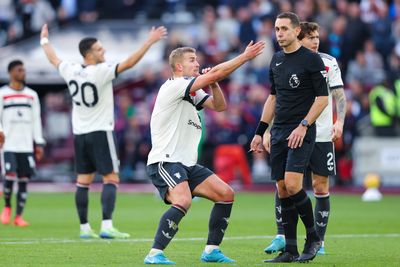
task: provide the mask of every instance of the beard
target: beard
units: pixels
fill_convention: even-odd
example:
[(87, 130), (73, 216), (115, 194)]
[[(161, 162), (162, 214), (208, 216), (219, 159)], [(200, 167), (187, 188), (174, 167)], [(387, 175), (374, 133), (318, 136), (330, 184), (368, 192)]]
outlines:
[(24, 85), (26, 84), (26, 82), (25, 78), (21, 78), (23, 79), (15, 79), (15, 81)]

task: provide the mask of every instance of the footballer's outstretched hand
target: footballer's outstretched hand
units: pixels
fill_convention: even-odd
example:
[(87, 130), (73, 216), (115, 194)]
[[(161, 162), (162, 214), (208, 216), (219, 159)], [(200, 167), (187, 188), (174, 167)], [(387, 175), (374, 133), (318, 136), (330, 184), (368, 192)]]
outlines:
[(255, 43), (252, 41), (250, 41), (250, 42), (243, 53), (244, 57), (245, 55), (246, 60), (250, 60), (254, 58), (262, 53), (265, 46), (265, 42), (264, 41), (260, 41)]
[(152, 27), (151, 32), (150, 30), (148, 41), (152, 44), (153, 44), (159, 41), (159, 40), (167, 38), (168, 31), (167, 30), (164, 26), (157, 27), (159, 28)]
[(43, 38), (48, 38), (49, 35), (48, 30), (48, 26), (49, 25), (45, 24), (42, 26), (40, 38), (42, 39)]

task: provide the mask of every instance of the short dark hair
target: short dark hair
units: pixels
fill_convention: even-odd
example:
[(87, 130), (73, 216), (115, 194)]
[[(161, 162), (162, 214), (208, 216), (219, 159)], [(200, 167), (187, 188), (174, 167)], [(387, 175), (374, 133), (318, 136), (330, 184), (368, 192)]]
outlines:
[(16, 66), (23, 65), (23, 62), (20, 60), (15, 60), (11, 61), (8, 65), (8, 72), (11, 72)]
[(281, 19), (286, 18), (290, 20), (293, 27), (298, 27), (300, 26), (300, 22), (299, 18), (296, 13), (290, 12), (282, 12), (284, 13), (280, 13), (277, 17), (278, 20), (278, 18)]
[(320, 28), (318, 24), (314, 22), (301, 22), (300, 25), (301, 31), (298, 36), (298, 39), (301, 40), (305, 38), (306, 36), (311, 34), (312, 32), (319, 31), (319, 27)]
[(85, 57), (86, 55), (92, 47), (94, 43), (96, 43), (98, 40), (96, 38), (92, 37), (88, 37), (83, 39), (82, 39), (79, 44), (79, 50), (82, 56)]

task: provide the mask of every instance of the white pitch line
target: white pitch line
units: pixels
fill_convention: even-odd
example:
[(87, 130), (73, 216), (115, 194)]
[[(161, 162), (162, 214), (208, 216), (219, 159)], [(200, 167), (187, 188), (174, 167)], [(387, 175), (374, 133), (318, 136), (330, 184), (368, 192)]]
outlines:
[[(20, 238), (22, 239), (14, 238), (16, 239), (9, 238), (0, 240), (0, 245), (20, 245), (43, 244), (56, 244), (79, 243), (109, 243), (113, 242), (132, 243), (152, 242), (154, 240), (149, 238), (127, 239), (117, 239), (113, 240), (107, 239), (90, 239), (86, 240), (80, 239), (66, 239), (48, 238), (28, 239)], [(400, 238), (400, 233), (389, 233), (387, 234), (343, 234), (329, 235), (328, 238)], [(269, 239), (275, 237), (270, 235), (265, 235), (261, 236), (247, 236), (225, 237), (224, 240), (246, 240)], [(206, 238), (197, 237), (195, 238), (178, 238), (174, 239), (174, 242), (199, 241), (205, 241)]]

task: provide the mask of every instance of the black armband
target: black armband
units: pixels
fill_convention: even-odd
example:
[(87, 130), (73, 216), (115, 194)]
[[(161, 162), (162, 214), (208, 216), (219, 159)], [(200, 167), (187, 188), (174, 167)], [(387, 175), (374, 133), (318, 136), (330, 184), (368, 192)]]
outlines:
[(255, 135), (258, 135), (263, 136), (266, 130), (268, 129), (269, 125), (268, 123), (261, 121), (260, 121), (256, 129)]

